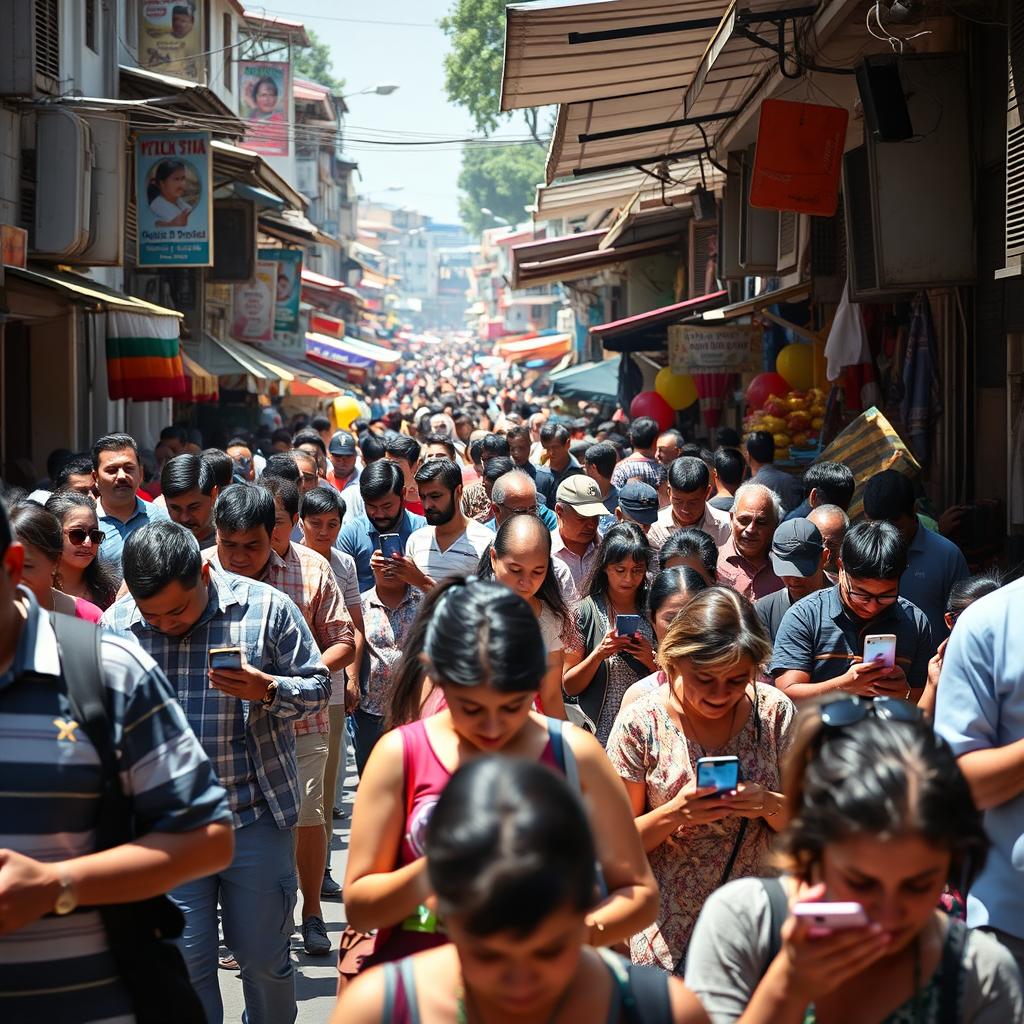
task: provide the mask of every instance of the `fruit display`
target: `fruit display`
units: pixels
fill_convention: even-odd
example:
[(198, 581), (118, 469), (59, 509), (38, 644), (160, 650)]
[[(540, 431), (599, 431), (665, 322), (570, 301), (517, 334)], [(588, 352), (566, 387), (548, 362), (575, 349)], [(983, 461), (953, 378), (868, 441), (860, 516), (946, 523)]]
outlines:
[(751, 411), (744, 420), (744, 429), (747, 434), (756, 431), (767, 431), (774, 436), (776, 459), (784, 459), (792, 457), (800, 451), (814, 448), (824, 420), (826, 395), (821, 389), (812, 388), (805, 391), (792, 390), (784, 395), (769, 395), (765, 400), (762, 407)]

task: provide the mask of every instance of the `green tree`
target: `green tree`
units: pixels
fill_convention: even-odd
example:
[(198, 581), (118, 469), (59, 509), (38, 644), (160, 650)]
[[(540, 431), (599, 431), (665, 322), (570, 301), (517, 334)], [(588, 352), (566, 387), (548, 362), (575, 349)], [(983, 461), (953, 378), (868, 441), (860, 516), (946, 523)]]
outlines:
[[(485, 228), (493, 227), (500, 223), (495, 216), (512, 224), (522, 221), (525, 216), (524, 206), (533, 202), (536, 183), (543, 179), (545, 153), (532, 143), (516, 145), (486, 145), (466, 146), (463, 152), (463, 166), (457, 182), (460, 190), (459, 209), (462, 222), (471, 233), (478, 234)], [(495, 217), (481, 212), (484, 208), (489, 209)]]
[[(514, 0), (455, 0), (453, 7), (439, 24), (451, 42), (451, 48), (444, 58), (445, 88), (450, 101), (465, 108), (470, 114), (478, 131), (488, 136), (503, 122), (513, 115), (499, 112), (504, 49), (505, 7)], [(546, 148), (547, 142), (538, 129), (539, 108), (530, 108), (520, 111), (536, 144)]]
[(333, 60), (329, 45), (318, 37), (314, 31), (307, 29), (307, 34), (310, 40), (310, 47), (295, 50), (292, 59), (293, 71), (295, 75), (328, 87), (336, 94), (342, 94), (345, 86), (345, 80), (334, 75)]

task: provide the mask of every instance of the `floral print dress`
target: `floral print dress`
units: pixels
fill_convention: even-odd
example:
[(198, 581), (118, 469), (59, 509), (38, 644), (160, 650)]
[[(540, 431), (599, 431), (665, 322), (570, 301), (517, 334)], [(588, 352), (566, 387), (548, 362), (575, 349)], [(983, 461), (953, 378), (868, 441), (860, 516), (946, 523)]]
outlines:
[[(683, 788), (695, 784), (697, 759), (702, 756), (736, 755), (739, 759), (741, 780), (756, 782), (775, 792), (781, 791), (781, 760), (787, 746), (795, 712), (793, 703), (774, 687), (756, 683), (753, 708), (741, 732), (720, 749), (706, 750), (685, 736), (666, 706), (666, 686), (643, 696), (625, 709), (615, 724), (606, 751), (616, 772), (627, 782), (645, 783), (647, 811), (666, 804)], [(682, 975), (688, 946), (696, 920), (706, 899), (720, 886), (743, 819), (737, 816), (704, 825), (679, 828), (648, 855), (660, 894), (657, 921), (629, 941), (632, 962), (657, 967)], [(763, 818), (750, 818), (729, 878), (772, 874), (765, 860), (774, 833)]]

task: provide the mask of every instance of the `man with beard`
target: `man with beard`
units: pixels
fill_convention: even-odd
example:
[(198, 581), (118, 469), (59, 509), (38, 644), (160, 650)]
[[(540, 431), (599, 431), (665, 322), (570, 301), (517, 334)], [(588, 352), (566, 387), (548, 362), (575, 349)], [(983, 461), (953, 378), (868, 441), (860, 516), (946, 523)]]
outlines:
[(486, 526), (464, 516), (461, 511), (462, 477), (460, 468), (449, 459), (431, 459), (416, 472), (415, 477), (427, 524), (410, 536), (405, 549), (406, 559), (412, 563), (410, 570), (394, 569), (394, 575), (424, 592), (448, 577), (475, 574), (481, 557), (493, 541), (494, 535)]
[[(359, 490), (366, 512), (342, 527), (336, 546), (353, 557), (356, 563), (360, 592), (364, 593), (374, 586), (374, 577), (370, 559), (383, 559), (380, 537), (384, 534), (398, 534), (403, 552), (412, 532), (426, 525), (426, 519), (407, 510), (403, 498), (405, 486), (403, 472), (395, 462), (384, 459), (367, 466), (360, 475)], [(403, 568), (404, 556), (399, 556), (389, 561), (387, 568), (392, 571)]]
[(215, 543), (214, 506), (218, 493), (213, 470), (202, 457), (192, 454), (183, 454), (166, 461), (161, 473), (161, 490), (170, 519), (185, 527), (193, 534), (201, 550)]
[(98, 493), (97, 512), (99, 526), (104, 535), (103, 557), (115, 563), (119, 573), (125, 539), (137, 529), (156, 521), (167, 521), (168, 515), (165, 509), (140, 499), (137, 492), (142, 479), (142, 466), (137, 443), (128, 434), (110, 434), (97, 439), (92, 448), (93, 472)]

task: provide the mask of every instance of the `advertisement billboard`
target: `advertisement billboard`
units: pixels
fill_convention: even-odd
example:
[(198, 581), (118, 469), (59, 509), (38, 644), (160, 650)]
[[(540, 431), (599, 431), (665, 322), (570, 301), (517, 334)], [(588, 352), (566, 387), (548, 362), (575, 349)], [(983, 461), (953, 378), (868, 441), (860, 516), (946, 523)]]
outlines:
[(232, 337), (244, 341), (265, 343), (273, 340), (275, 321), (275, 299), (278, 263), (268, 260), (258, 260), (253, 280), (235, 284), (233, 290), (232, 317)]
[(274, 332), (280, 334), (296, 333), (300, 328), (299, 309), (301, 286), (302, 250), (274, 249), (259, 249), (258, 253), (259, 261), (271, 260), (276, 262)]
[(202, 5), (193, 0), (139, 0), (139, 38), (138, 55), (140, 65), (160, 73), (197, 82), (204, 80)]
[(289, 152), (289, 138), (288, 123), (291, 103), (290, 65), (286, 62), (260, 61), (239, 61), (239, 94), (241, 98), (241, 115), (247, 126), (243, 147), (263, 155), (274, 156), (287, 156)]

